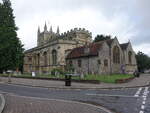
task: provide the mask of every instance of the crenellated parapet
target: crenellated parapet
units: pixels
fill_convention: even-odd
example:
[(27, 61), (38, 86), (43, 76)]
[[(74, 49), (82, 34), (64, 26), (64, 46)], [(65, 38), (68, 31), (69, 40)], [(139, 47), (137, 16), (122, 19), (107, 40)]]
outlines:
[(58, 25), (57, 29), (55, 33), (52, 29), (52, 26), (51, 26), (49, 31), (47, 30), (47, 26), (45, 22), (44, 31), (42, 32), (40, 32), (40, 28), (38, 28), (37, 41), (37, 46), (40, 46), (46, 43), (48, 43), (52, 41), (61, 39), (66, 40), (73, 40), (80, 43), (86, 43), (91, 42), (92, 38), (92, 33), (84, 28), (75, 28), (67, 31), (63, 33), (60, 33), (59, 27)]
[(92, 32), (89, 31), (84, 28), (75, 28), (73, 29), (66, 31), (68, 32), (61, 33), (61, 36), (66, 36), (71, 34), (80, 33), (86, 34), (92, 37)]

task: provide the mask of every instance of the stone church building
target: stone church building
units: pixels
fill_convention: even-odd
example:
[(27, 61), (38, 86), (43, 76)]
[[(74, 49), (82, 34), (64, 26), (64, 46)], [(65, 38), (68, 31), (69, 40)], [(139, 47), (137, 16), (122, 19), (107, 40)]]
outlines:
[(59, 26), (57, 29), (56, 33), (54, 32), (53, 31), (51, 26), (49, 31), (47, 28), (47, 25), (45, 24), (43, 32), (40, 32), (40, 28), (38, 28), (37, 37), (37, 46), (34, 48), (25, 51), (24, 64), (24, 73), (28, 73), (35, 72), (40, 74), (43, 73), (50, 73), (53, 69), (58, 68), (64, 70), (68, 67), (72, 67), (76, 73), (83, 74), (99, 74), (120, 73), (133, 73), (136, 69), (137, 71), (137, 66), (135, 57), (135, 53), (130, 42), (122, 44), (121, 45), (117, 39), (117, 38), (107, 40), (98, 42), (96, 43), (92, 43), (92, 33), (87, 30), (79, 28), (75, 28), (68, 31), (60, 34), (59, 31)]

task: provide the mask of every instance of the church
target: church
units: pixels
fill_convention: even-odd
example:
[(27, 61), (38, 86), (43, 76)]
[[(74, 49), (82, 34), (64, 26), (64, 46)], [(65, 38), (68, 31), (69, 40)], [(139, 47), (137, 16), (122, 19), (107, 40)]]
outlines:
[(54, 69), (59, 69), (65, 71), (67, 71), (67, 67), (72, 67), (74, 72), (80, 74), (103, 74), (124, 73), (133, 73), (136, 69), (137, 71), (137, 65), (135, 55), (135, 53), (132, 47), (132, 45), (130, 41), (126, 43), (120, 44), (117, 38), (107, 40), (93, 43), (92, 40), (92, 33), (87, 30), (83, 28), (75, 28), (68, 31), (60, 34), (59, 29), (57, 26), (57, 30), (58, 31), (54, 32), (51, 26), (49, 30), (48, 31), (47, 26), (45, 22), (44, 31), (42, 32), (41, 33), (40, 28), (38, 28), (37, 37), (37, 46), (28, 50), (25, 51), (24, 64), (24, 73), (29, 73), (34, 72), (40, 74), (44, 73), (46, 74), (50, 73)]

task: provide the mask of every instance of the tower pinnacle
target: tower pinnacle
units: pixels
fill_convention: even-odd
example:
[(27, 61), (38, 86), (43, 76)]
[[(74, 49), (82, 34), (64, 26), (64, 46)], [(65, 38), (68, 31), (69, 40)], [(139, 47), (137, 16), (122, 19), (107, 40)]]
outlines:
[(51, 34), (53, 32), (52, 27), (51, 25), (50, 30)]
[(59, 26), (57, 26), (57, 34), (59, 34)]
[(47, 31), (47, 26), (45, 21), (44, 31)]
[(40, 34), (40, 27), (38, 25), (38, 34)]

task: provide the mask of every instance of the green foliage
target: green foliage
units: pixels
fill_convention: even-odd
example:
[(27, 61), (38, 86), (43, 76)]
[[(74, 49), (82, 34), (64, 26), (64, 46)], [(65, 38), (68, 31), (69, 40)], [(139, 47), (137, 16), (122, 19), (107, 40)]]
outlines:
[(75, 70), (73, 66), (67, 66), (67, 72), (70, 73), (74, 73), (74, 69)]
[(11, 8), (11, 4), (10, 0), (3, 0), (3, 3), (0, 3), (0, 60), (0, 72), (11, 69), (11, 70), (20, 69), (22, 67), (23, 63), (23, 50), (24, 52), (23, 46), (20, 41), (18, 37), (17, 36), (17, 32), (18, 28), (16, 27), (14, 19), (16, 18), (13, 15), (13, 9)]
[(125, 74), (114, 74), (112, 75), (86, 75), (84, 78), (84, 80), (98, 80), (102, 82), (109, 83), (116, 83), (114, 82), (118, 79), (124, 79), (132, 77), (135, 77), (133, 75)]
[(97, 42), (105, 40), (111, 39), (111, 36), (110, 35), (106, 35), (100, 34), (102, 35), (97, 35), (94, 40), (93, 42)]
[(51, 75), (55, 75), (56, 73), (60, 74), (64, 74), (63, 70), (58, 68), (54, 68), (51, 72)]
[(142, 72), (147, 69), (150, 69), (150, 57), (147, 55), (141, 52), (138, 52), (136, 56), (136, 57), (138, 68), (139, 71)]

